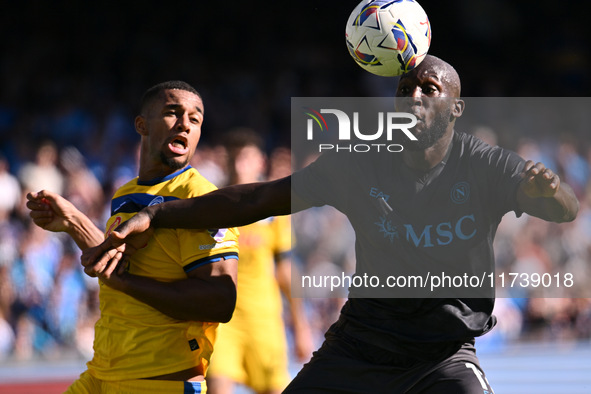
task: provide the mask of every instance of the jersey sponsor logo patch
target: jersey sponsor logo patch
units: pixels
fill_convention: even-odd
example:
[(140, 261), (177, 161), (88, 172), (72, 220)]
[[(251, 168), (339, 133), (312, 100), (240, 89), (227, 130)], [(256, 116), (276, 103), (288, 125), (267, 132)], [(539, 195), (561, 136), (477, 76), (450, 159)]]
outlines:
[(459, 182), (452, 186), (450, 193), (450, 197), (452, 202), (456, 204), (462, 204), (468, 201), (470, 194), (470, 187), (468, 182), (461, 181), (463, 182)]
[(391, 243), (393, 243), (395, 238), (399, 238), (397, 227), (393, 225), (391, 221), (386, 219), (387, 218), (381, 215), (378, 222), (375, 222), (379, 229), (379, 232), (382, 233), (385, 238), (388, 238)]
[(455, 221), (450, 221), (433, 224), (427, 224), (422, 227), (411, 224), (393, 224), (391, 220), (386, 216), (380, 216), (379, 221), (374, 223), (378, 228), (379, 232), (392, 243), (394, 243), (394, 238), (399, 239), (400, 231), (405, 240), (416, 247), (425, 247), (444, 246), (450, 244), (455, 240), (461, 240), (465, 241), (473, 238), (477, 232), (475, 215), (469, 214), (461, 217)]
[(212, 244), (208, 244), (200, 245), (199, 248), (200, 250), (204, 250), (215, 249), (228, 246), (234, 246), (236, 243), (233, 241), (226, 241), (224, 242), (216, 243)]
[(224, 228), (220, 229), (209, 229), (207, 230), (210, 235), (216, 242), (220, 242), (224, 240), (225, 235), (228, 230), (227, 228)]
[(118, 227), (119, 224), (121, 224), (122, 220), (121, 216), (117, 216), (112, 223), (106, 233), (107, 236), (109, 236), (114, 229)]
[(191, 351), (195, 351), (195, 350), (199, 349), (199, 346), (197, 341), (194, 338), (188, 341)]

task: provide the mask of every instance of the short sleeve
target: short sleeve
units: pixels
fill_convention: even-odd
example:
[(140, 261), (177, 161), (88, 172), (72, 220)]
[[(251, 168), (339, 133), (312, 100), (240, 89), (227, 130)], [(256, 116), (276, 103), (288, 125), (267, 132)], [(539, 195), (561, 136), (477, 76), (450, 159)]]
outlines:
[(181, 263), (185, 272), (188, 272), (200, 266), (217, 261), (223, 258), (238, 258), (238, 239), (239, 233), (237, 228), (231, 228), (227, 229), (195, 230), (178, 229), (178, 241), (180, 245), (181, 259)]
[(486, 179), (488, 184), (487, 189), (490, 194), (494, 213), (500, 218), (506, 213), (514, 210), (518, 217), (522, 214), (518, 206), (517, 199), (517, 192), (519, 185), (522, 180), (521, 173), (525, 164), (525, 160), (512, 151), (497, 147), (489, 147), (481, 153), (485, 159), (486, 171), (488, 175)]
[(273, 218), (273, 222), (271, 223), (272, 229), (274, 236), (274, 254), (277, 256), (284, 256), (288, 255), (291, 251), (292, 247), (291, 226), (291, 220), (290, 216), (278, 216)]

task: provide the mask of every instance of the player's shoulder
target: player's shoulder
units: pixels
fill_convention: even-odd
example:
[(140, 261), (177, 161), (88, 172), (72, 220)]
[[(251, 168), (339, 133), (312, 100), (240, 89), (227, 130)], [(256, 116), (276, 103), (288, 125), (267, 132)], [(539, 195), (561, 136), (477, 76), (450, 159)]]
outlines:
[(215, 187), (216, 186), (205, 177), (195, 168), (191, 166), (189, 167), (188, 167), (186, 171), (182, 174), (187, 181), (205, 184), (212, 185), (210, 186)]
[(493, 147), (475, 136), (461, 131), (454, 131), (454, 144), (458, 144), (462, 147), (469, 153), (472, 152), (489, 149)]
[(517, 167), (525, 161), (519, 155), (509, 149), (496, 145), (491, 145), (485, 142), (473, 135), (461, 132), (457, 132), (454, 136), (454, 149), (456, 142), (458, 147), (457, 151), (460, 157), (460, 163), (467, 165), (476, 169), (483, 169), (483, 168), (499, 170), (503, 172)]
[(139, 177), (135, 177), (119, 187), (115, 192), (112, 198), (114, 199), (120, 196), (134, 193), (138, 188), (138, 181)]
[(458, 146), (458, 151), (462, 157), (470, 159), (486, 159), (492, 156), (497, 156), (505, 154), (509, 151), (499, 146), (495, 145), (494, 146), (487, 143), (475, 136), (471, 134), (463, 132), (454, 132), (454, 145)]
[(188, 167), (186, 171), (179, 175), (176, 181), (179, 188), (183, 189), (187, 196), (190, 197), (202, 195), (208, 193), (217, 189), (215, 185), (201, 174), (198, 170), (193, 167)]

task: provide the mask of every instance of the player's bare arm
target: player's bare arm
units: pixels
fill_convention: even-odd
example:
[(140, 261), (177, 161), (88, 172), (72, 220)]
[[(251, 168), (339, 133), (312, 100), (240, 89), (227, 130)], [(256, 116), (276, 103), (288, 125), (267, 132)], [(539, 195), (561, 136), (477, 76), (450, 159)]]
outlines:
[(159, 204), (145, 209), (151, 218), (152, 226), (160, 228), (223, 228), (243, 226), (271, 216), (287, 215), (291, 213), (291, 177), (286, 177), (275, 181), (233, 185), (217, 190), (196, 198), (174, 201), (175, 204)]
[(179, 320), (184, 320), (214, 322), (226, 322), (230, 320), (235, 307), (236, 295), (237, 259), (231, 258), (203, 265), (189, 272), (187, 279), (170, 282), (163, 282), (147, 277), (130, 274), (126, 272), (112, 274), (107, 277), (103, 275), (99, 276), (104, 283), (113, 288), (123, 292), (151, 306), (166, 315)]
[(85, 215), (76, 208), (73, 204), (63, 197), (50, 191), (43, 190), (38, 192), (31, 192), (27, 194), (27, 207), (30, 211), (29, 215), (33, 220), (36, 225), (48, 231), (57, 232), (64, 232), (70, 235), (81, 250), (98, 245), (104, 240), (103, 232)]
[(82, 263), (85, 268), (86, 273), (92, 276), (106, 272), (110, 274), (118, 264), (122, 253), (127, 256), (134, 251), (125, 246), (132, 235), (138, 234), (148, 231), (149, 227), (170, 228), (190, 228), (195, 229), (239, 227), (272, 216), (286, 215), (307, 208), (305, 204), (295, 201), (292, 205), (291, 192), (291, 176), (272, 181), (235, 185), (222, 188), (202, 196), (189, 199), (177, 200), (155, 205), (144, 209), (121, 225), (100, 245), (85, 252), (82, 257)]
[(561, 182), (559, 176), (550, 169), (546, 168), (543, 163), (538, 163), (534, 164), (530, 159), (525, 164), (522, 174), (523, 180), (520, 184), (517, 194), (517, 199), (520, 209), (529, 214), (545, 220), (556, 222), (566, 222), (574, 220), (578, 212), (579, 204), (577, 199), (572, 189), (565, 183)]
[(291, 284), (291, 277), (292, 269), (295, 270), (298, 268), (292, 267), (291, 259), (285, 257), (278, 260), (275, 272), (277, 281), (281, 291), (288, 302), (294, 337), (294, 352), (298, 361), (303, 362), (308, 361), (314, 349), (313, 338), (311, 328), (304, 310), (303, 299), (296, 297), (292, 297)]

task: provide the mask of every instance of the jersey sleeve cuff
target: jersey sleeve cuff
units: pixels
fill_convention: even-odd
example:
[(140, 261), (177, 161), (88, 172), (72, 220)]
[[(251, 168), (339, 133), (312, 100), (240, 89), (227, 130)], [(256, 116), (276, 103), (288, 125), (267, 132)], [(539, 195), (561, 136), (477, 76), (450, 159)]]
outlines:
[(231, 258), (238, 259), (238, 252), (225, 252), (227, 253), (222, 253), (210, 256), (205, 257), (197, 260), (184, 266), (184, 271), (189, 272), (201, 266), (215, 262), (225, 259)]

